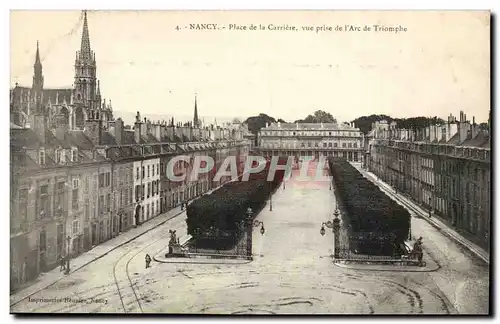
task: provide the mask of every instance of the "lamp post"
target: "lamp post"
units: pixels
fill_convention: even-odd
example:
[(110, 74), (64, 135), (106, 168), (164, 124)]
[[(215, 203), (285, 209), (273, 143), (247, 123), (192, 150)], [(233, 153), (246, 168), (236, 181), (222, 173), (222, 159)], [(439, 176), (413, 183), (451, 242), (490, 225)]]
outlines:
[(70, 242), (71, 238), (68, 234), (67, 239), (67, 252), (66, 265), (65, 272), (64, 272), (66, 275), (69, 274), (70, 270)]
[(253, 220), (253, 212), (252, 208), (248, 207), (246, 212), (247, 214), (246, 222), (247, 242), (247, 258), (252, 261), (252, 240)]
[(332, 228), (332, 231), (334, 235), (334, 259), (338, 259), (339, 257), (339, 234), (340, 226), (339, 211), (336, 209), (334, 212), (334, 217), (333, 221), (331, 221), (323, 222), (320, 231), (320, 235), (324, 236), (326, 232), (325, 227)]

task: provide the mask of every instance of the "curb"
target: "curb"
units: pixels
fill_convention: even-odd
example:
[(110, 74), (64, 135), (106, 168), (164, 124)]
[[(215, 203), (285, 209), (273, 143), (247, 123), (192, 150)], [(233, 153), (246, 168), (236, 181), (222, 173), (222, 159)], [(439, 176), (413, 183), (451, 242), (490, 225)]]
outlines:
[[(165, 220), (150, 228), (126, 241), (122, 242), (114, 247), (103, 254), (89, 261), (70, 272), (68, 275), (73, 273), (90, 264), (98, 260), (107, 255), (118, 248), (124, 245), (129, 243), (134, 240), (150, 231), (162, 225), (173, 218), (178, 216), (185, 212), (183, 210), (172, 215)], [(24, 300), (43, 290), (44, 290), (60, 281), (65, 278), (67, 278), (67, 275), (62, 277), (26, 296), (10, 304), (10, 307), (12, 307)]]
[[(252, 262), (252, 260), (243, 260), (242, 258), (241, 262), (231, 263), (233, 262), (215, 262), (217, 261), (211, 262), (195, 262), (197, 261), (189, 262), (185, 262), (178, 260), (168, 261), (160, 260), (155, 256), (154, 255), (153, 260), (159, 263), (181, 264), (217, 264), (230, 265), (234, 265), (247, 264)], [(184, 258), (189, 260), (191, 258)], [(181, 258), (175, 258), (178, 259), (183, 259)], [(239, 259), (234, 259), (237, 260)]]
[[(440, 265), (437, 265), (437, 268), (434, 269), (425, 269), (426, 267), (423, 267), (425, 270), (406, 270), (400, 269), (399, 270), (397, 266), (393, 266), (395, 267), (391, 269), (390, 268), (386, 269), (365, 269), (358, 267), (349, 265), (345, 265), (334, 262), (334, 265), (340, 268), (347, 269), (363, 271), (387, 272), (413, 272), (418, 273), (418, 272), (422, 273), (429, 272), (434, 272), (438, 271), (441, 267)], [(415, 268), (419, 268), (416, 265)]]
[[(393, 199), (397, 200), (399, 198), (399, 202), (409, 209), (416, 213), (419, 218), (425, 219), (428, 223), (454, 242), (458, 245), (466, 249), (484, 262), (489, 265), (490, 264), (489, 259), (484, 256), (480, 253), (475, 250), (474, 247), (470, 246), (460, 238), (457, 237), (449, 232), (445, 228), (445, 230), (437, 224), (426, 217), (421, 215), (425, 214), (419, 210), (411, 204), (406, 201), (406, 197), (402, 199), (398, 197), (394, 194), (389, 192), (388, 188), (387, 188), (379, 183), (378, 187), (382, 189)], [(370, 181), (374, 182), (372, 178), (370, 176)], [(365, 175), (367, 173), (361, 172)]]

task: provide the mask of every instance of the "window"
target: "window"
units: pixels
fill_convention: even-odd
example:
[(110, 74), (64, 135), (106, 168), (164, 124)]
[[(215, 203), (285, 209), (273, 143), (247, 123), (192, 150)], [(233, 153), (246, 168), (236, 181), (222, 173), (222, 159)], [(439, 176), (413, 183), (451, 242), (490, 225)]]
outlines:
[(89, 199), (85, 199), (85, 222), (88, 222), (89, 220)]
[(39, 164), (41, 165), (45, 165), (45, 152), (43, 148), (42, 147), (39, 151)]
[(149, 198), (151, 193), (151, 183), (148, 183), (147, 186), (147, 198)]
[(140, 196), (140, 191), (141, 187), (140, 185), (136, 185), (135, 187), (136, 191), (135, 197), (136, 201), (138, 201)]
[(79, 187), (79, 178), (73, 178), (72, 181), (72, 188), (74, 189), (78, 189)]
[(160, 212), (159, 207), (159, 203), (157, 199), (156, 204), (156, 209), (158, 213)]
[(110, 172), (107, 172), (106, 175), (106, 187), (110, 186)]
[(62, 208), (64, 204), (64, 192), (65, 182), (63, 181), (57, 183), (55, 208), (61, 207)]
[(99, 209), (99, 214), (102, 214), (104, 210), (104, 197), (105, 196), (101, 195), (99, 197), (99, 204), (98, 211)]
[(107, 206), (106, 208), (107, 212), (110, 212), (111, 206), (111, 196), (108, 192), (107, 197), (106, 201), (107, 199), (106, 206)]
[(140, 170), (138, 166), (136, 169), (136, 179), (138, 180), (140, 177)]
[(346, 148), (346, 143), (342, 143), (342, 148)]
[(355, 148), (357, 148), (357, 143), (354, 143), (353, 146)]
[(104, 179), (105, 181), (104, 174), (105, 173), (100, 173), (102, 174), (99, 174), (99, 188), (105, 187), (104, 186), (104, 182), (105, 184)]
[(334, 143), (334, 144), (335, 149), (338, 145), (338, 143)]
[(79, 232), (79, 222), (80, 221), (77, 220), (73, 221), (72, 228), (73, 231), (72, 232), (74, 236), (78, 234)]
[(142, 166), (142, 178), (145, 178), (145, 168), (146, 167)]
[(49, 204), (48, 189), (48, 185), (42, 185), (40, 188), (39, 194), (40, 208), (40, 216), (41, 218), (46, 217), (48, 216), (49, 210)]
[(155, 165), (152, 165), (152, 177), (154, 177), (155, 173)]
[(150, 212), (150, 206), (151, 205), (147, 204), (146, 209), (146, 213), (147, 213), (146, 217), (149, 218)]
[(133, 193), (132, 187), (130, 187), (129, 190), (129, 199), (130, 203), (132, 203)]
[(145, 194), (145, 186), (143, 183), (141, 191), (141, 197), (143, 201)]
[(312, 146), (310, 141), (309, 143), (308, 141), (308, 147), (311, 147)]
[(154, 201), (151, 205), (151, 216), (154, 216), (155, 212), (155, 208)]
[(124, 194), (123, 189), (120, 189), (119, 202), (119, 206), (122, 207), (123, 205), (123, 200)]
[(72, 155), (71, 160), (73, 162), (77, 162), (78, 160), (78, 153), (77, 149), (72, 149), (71, 153), (72, 151)]
[(147, 169), (147, 176), (149, 179), (150, 175), (150, 167), (148, 164)]
[(77, 188), (72, 190), (72, 208), (73, 210), (77, 210), (79, 206), (78, 205), (78, 193), (79, 189)]
[(27, 217), (28, 196), (28, 189), (21, 189), (20, 191), (19, 189), (18, 209), (19, 217), (21, 221), (22, 222), (26, 221)]

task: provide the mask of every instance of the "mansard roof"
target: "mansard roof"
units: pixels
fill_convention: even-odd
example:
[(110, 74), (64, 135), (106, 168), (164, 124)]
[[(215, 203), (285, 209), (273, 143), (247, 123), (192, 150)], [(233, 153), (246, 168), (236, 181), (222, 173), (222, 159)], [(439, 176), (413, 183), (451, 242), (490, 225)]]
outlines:
[(335, 123), (277, 123), (272, 123), (269, 127), (263, 128), (267, 130), (281, 129), (290, 130), (294, 129), (307, 130), (323, 130), (321, 129), (328, 130), (349, 130), (358, 131), (360, 130), (347, 125)]

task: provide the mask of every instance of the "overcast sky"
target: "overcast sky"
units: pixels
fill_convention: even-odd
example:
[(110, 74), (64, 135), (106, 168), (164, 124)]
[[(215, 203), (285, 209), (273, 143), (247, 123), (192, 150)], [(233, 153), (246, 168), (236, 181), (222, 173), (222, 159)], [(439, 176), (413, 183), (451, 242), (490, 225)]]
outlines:
[[(95, 51), (102, 95), (112, 101), (114, 110), (133, 112), (140, 111), (142, 115), (192, 115), (194, 94), (198, 94), (199, 115), (206, 116), (246, 117), (262, 113), (290, 121), (301, 118), (319, 109), (327, 111), (342, 122), (373, 113), (396, 117), (437, 116), (444, 118), (451, 113), (458, 117), (460, 110), (464, 110), (470, 120), (474, 115), (477, 121), (487, 121), (490, 104), (489, 14), (485, 12), (305, 12), (234, 12), (92, 11), (88, 13), (91, 48)], [(73, 84), (75, 52), (80, 46), (82, 27), (82, 13), (75, 11), (13, 11), (11, 15), (11, 83), (31, 86), (36, 45), (39, 40), (46, 87), (69, 87)], [(176, 30), (175, 26), (188, 27), (190, 23), (215, 23), (227, 26), (231, 24), (295, 25), (300, 31), (284, 31)], [(362, 26), (377, 24), (407, 27), (406, 33), (374, 32), (301, 32), (301, 26), (333, 26), (346, 24)]]

